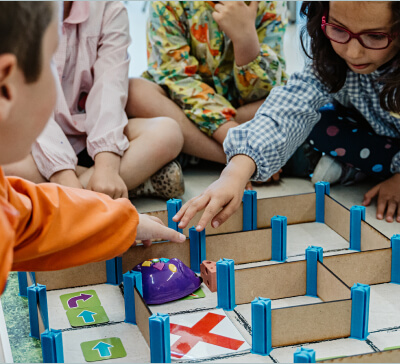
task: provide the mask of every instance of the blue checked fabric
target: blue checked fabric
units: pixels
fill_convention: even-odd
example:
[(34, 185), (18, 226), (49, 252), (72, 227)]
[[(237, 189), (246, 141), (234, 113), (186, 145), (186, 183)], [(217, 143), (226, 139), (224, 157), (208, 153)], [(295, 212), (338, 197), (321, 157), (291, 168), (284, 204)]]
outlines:
[[(307, 137), (321, 117), (319, 110), (322, 106), (335, 100), (348, 107), (352, 105), (365, 117), (377, 134), (394, 138), (400, 138), (400, 119), (380, 107), (379, 94), (382, 87), (376, 80), (380, 74), (380, 70), (367, 75), (357, 74), (349, 70), (344, 87), (338, 93), (330, 94), (327, 89), (317, 77), (313, 70), (311, 65), (307, 65), (303, 71), (292, 75), (287, 85), (273, 88), (271, 92), (252, 120), (235, 128), (230, 129), (224, 143), (224, 148), (228, 161), (234, 156), (240, 154), (246, 155), (253, 159), (257, 166), (257, 170), (251, 179), (258, 181), (265, 181), (280, 169)], [(400, 173), (400, 152), (393, 157), (391, 167), (392, 173)]]

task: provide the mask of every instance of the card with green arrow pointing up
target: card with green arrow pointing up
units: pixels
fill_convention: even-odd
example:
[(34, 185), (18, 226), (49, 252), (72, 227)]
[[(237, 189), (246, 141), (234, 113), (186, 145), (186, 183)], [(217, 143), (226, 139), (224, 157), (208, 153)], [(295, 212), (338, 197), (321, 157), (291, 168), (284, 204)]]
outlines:
[(76, 308), (66, 311), (67, 316), (70, 323), (72, 327), (77, 327), (91, 325), (108, 322), (109, 319), (103, 307), (101, 305), (96, 307), (84, 308)]
[(103, 339), (84, 342), (81, 343), (81, 348), (86, 361), (89, 362), (112, 359), (125, 357), (127, 355), (123, 345), (119, 338), (114, 337), (112, 338), (107, 338)]

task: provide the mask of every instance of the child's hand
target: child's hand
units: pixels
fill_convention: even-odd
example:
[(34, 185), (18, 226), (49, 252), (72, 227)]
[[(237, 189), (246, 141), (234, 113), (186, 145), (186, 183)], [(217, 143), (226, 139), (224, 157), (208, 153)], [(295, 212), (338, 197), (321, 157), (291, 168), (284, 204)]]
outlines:
[(106, 194), (112, 198), (115, 199), (123, 197), (128, 199), (128, 191), (126, 185), (118, 173), (111, 173), (103, 169), (100, 169), (95, 167), (92, 175), (90, 179), (86, 188), (90, 190)]
[(196, 228), (197, 231), (202, 231), (212, 219), (212, 226), (216, 228), (226, 221), (239, 207), (241, 203), (244, 190), (247, 183), (250, 177), (254, 172), (255, 168), (255, 164), (252, 159), (244, 155), (236, 155), (229, 163), (222, 173), (220, 178), (209, 186), (200, 196), (193, 198), (183, 205), (179, 212), (172, 219), (176, 222), (180, 221), (179, 228), (185, 228), (198, 211), (205, 210)]
[(78, 178), (74, 170), (62, 170), (55, 173), (51, 176), (49, 180), (50, 182), (59, 184), (64, 186), (82, 189), (83, 187)]
[(244, 1), (221, 1), (215, 5), (215, 10), (213, 13), (213, 17), (223, 32), (235, 43), (246, 39), (249, 33), (256, 33), (255, 23), (259, 1), (251, 1), (249, 5), (246, 5)]
[(176, 231), (165, 226), (159, 218), (151, 216), (144, 214), (139, 214), (139, 224), (137, 228), (137, 233), (136, 240), (141, 240), (146, 247), (151, 245), (151, 240), (157, 239), (168, 240), (173, 242), (182, 243), (186, 241), (186, 236)]
[(125, 183), (119, 174), (121, 157), (116, 154), (109, 152), (101, 152), (96, 155), (94, 160), (95, 162), (94, 171), (86, 187), (87, 189), (106, 194), (112, 198), (115, 199), (123, 197), (128, 198), (128, 191)]
[(367, 192), (364, 196), (363, 205), (368, 206), (373, 198), (378, 195), (377, 204), (377, 210), (376, 215), (377, 219), (382, 220), (386, 210), (386, 222), (394, 222), (394, 215), (398, 214), (397, 215), (397, 222), (400, 222), (400, 174), (398, 173), (390, 178), (383, 182), (377, 185)]

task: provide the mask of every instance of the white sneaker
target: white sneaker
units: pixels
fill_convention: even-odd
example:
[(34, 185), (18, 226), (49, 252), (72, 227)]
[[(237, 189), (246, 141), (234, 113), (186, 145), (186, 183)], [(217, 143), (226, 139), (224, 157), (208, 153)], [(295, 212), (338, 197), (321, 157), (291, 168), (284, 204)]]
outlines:
[(328, 182), (332, 184), (339, 182), (340, 178), (341, 178), (343, 169), (343, 165), (339, 162), (333, 158), (327, 155), (323, 155), (320, 159), (316, 166), (311, 180), (313, 184), (321, 181)]

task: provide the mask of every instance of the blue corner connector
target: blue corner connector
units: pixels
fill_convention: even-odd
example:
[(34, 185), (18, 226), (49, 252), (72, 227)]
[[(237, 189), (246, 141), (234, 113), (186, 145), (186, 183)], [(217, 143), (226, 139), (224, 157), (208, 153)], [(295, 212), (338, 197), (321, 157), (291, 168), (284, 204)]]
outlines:
[(41, 341), (43, 361), (45, 363), (64, 363), (63, 346), (62, 338), (62, 334), (61, 330), (49, 329), (51, 330), (45, 330), (41, 335)]
[(27, 276), (27, 272), (18, 272), (18, 277), (19, 291), (19, 295), (23, 297), (27, 297), (27, 291), (28, 283)]
[(45, 329), (49, 329), (48, 309), (47, 300), (46, 286), (38, 284), (27, 287), (28, 307), (29, 311), (30, 329), (30, 336), (35, 338), (40, 339), (39, 314), (40, 313), (43, 324)]
[(351, 315), (351, 338), (362, 340), (366, 339), (368, 335), (369, 312), (370, 292), (370, 287), (364, 284), (356, 283), (351, 289), (352, 308)]
[(217, 308), (220, 308), (228, 311), (232, 311), (236, 307), (235, 300), (235, 282), (234, 265), (234, 261), (230, 259), (221, 259), (216, 263), (217, 277), (217, 292), (218, 304)]
[(125, 314), (125, 322), (137, 325), (136, 324), (135, 302), (134, 293), (134, 288), (135, 286), (142, 296), (143, 295), (142, 280), (142, 276), (141, 272), (134, 271), (130, 271), (123, 275), (124, 289)]
[(106, 265), (107, 283), (110, 284), (114, 285), (118, 285), (123, 281), (122, 266), (122, 257), (117, 257), (106, 261)]
[(400, 284), (400, 234), (396, 234), (392, 236), (391, 241), (392, 254), (391, 271), (391, 283), (393, 283)]
[(205, 228), (201, 232), (197, 232), (195, 227), (191, 227), (189, 230), (190, 250), (190, 267), (195, 273), (200, 273), (200, 266), (203, 261), (206, 260), (206, 239)]
[(301, 347), (296, 350), (294, 354), (294, 363), (314, 363), (316, 362), (316, 358), (314, 349), (307, 348)]
[(307, 272), (306, 273), (306, 295), (308, 296), (317, 297), (317, 261), (323, 262), (323, 248), (319, 247), (311, 246), (306, 249)]
[(161, 314), (157, 313), (152, 315), (149, 319), (150, 341), (150, 349), (151, 363), (171, 363), (170, 340), (170, 324), (169, 315), (165, 314)]
[(350, 209), (350, 249), (358, 251), (361, 251), (361, 221), (364, 220), (365, 222), (365, 207), (363, 206), (352, 206)]
[(257, 230), (257, 192), (253, 190), (245, 190), (243, 196), (243, 231)]
[(172, 219), (180, 209), (182, 206), (182, 200), (180, 199), (171, 199), (167, 201), (168, 225), (168, 227), (181, 233), (184, 231), (178, 227), (178, 222), (174, 222)]
[(325, 195), (329, 195), (330, 193), (330, 186), (329, 182), (318, 182), (315, 184), (316, 200), (316, 222), (323, 223), (325, 222)]
[(284, 216), (275, 216), (271, 218), (272, 238), (272, 248), (271, 246), (272, 254), (272, 260), (280, 262), (286, 261), (287, 257), (287, 218)]
[(252, 335), (252, 347), (251, 351), (252, 353), (265, 356), (270, 354), (272, 350), (271, 321), (271, 300), (266, 298), (259, 297), (251, 302)]

